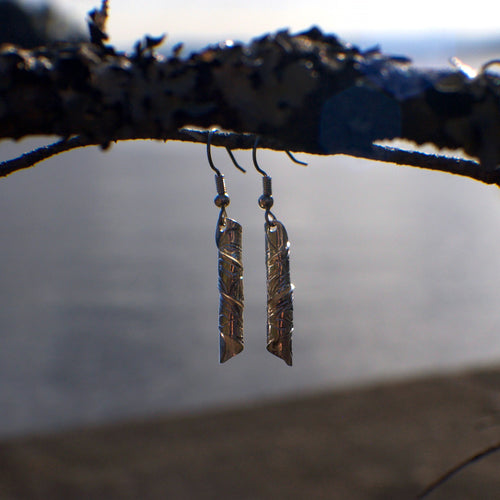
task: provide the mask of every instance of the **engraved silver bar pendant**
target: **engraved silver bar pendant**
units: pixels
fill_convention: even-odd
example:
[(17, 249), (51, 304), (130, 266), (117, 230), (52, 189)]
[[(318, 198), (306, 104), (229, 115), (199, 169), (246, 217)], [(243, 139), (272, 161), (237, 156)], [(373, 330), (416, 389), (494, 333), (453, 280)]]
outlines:
[(286, 230), (281, 222), (274, 220), (265, 224), (266, 236), (266, 259), (267, 281), (267, 347), (268, 351), (284, 360), (288, 365), (292, 366), (293, 302), (293, 291), (294, 287), (290, 280), (290, 271), (289, 256), (290, 246)]
[(242, 253), (242, 226), (234, 220), (225, 217), (219, 220), (216, 235), (216, 241), (218, 249), (218, 286), (220, 295), (219, 316), (220, 350), (220, 363), (224, 362), (242, 351), (244, 347), (243, 334), (243, 276)]

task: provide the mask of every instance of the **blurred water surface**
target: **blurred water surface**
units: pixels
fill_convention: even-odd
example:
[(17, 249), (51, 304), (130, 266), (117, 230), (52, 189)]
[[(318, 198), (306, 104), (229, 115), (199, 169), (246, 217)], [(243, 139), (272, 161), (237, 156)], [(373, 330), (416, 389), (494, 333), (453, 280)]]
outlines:
[[(311, 390), (498, 361), (500, 357), (498, 282), (500, 267), (500, 197), (497, 189), (459, 177), (343, 157), (306, 157), (308, 168), (292, 164), (285, 155), (259, 150), (259, 163), (273, 178), (276, 216), (286, 224), (292, 245), (292, 277), (296, 286), (295, 306), (294, 366), (290, 368), (265, 350), (265, 285), (263, 211), (256, 206), (261, 188), (260, 176), (252, 169), (250, 152), (235, 152), (240, 162), (249, 168), (246, 176), (235, 170), (222, 148), (214, 151), (214, 160), (226, 176), (231, 202), (227, 212), (244, 227), (245, 305), (245, 352), (223, 365), (218, 365), (217, 294), (217, 254), (213, 236), (218, 212), (213, 203), (215, 188), (203, 146), (145, 141), (117, 144), (108, 152), (88, 148), (67, 153), (0, 181), (1, 282), (0, 287), (0, 433), (6, 435), (178, 411), (242, 403)], [(48, 141), (33, 140), (17, 143), (0, 142), (1, 159), (9, 158)], [(475, 60), (483, 63), (487, 55), (476, 53)]]

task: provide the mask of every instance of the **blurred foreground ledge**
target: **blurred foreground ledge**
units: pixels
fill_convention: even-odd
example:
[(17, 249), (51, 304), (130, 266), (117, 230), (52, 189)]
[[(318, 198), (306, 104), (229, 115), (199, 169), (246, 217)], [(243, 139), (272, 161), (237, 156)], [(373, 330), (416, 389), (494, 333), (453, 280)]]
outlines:
[[(442, 473), (479, 450), (500, 441), (500, 369), (490, 369), (447, 375), (433, 376), (407, 381), (325, 393), (223, 411), (212, 411), (192, 416), (160, 418), (65, 432), (51, 436), (17, 438), (0, 442), (0, 499), (17, 499), (184, 499), (300, 499), (393, 500), (412, 499), (429, 483)], [(478, 463), (473, 464), (428, 497), (432, 499), (460, 499), (497, 498), (500, 490), (500, 454), (494, 454)]]

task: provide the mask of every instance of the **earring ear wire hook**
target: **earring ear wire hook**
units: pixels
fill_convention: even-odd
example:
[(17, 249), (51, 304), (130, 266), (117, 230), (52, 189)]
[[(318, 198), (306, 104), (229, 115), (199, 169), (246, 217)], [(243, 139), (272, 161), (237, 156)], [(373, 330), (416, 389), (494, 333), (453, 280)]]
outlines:
[(305, 166), (308, 166), (308, 163), (306, 162), (300, 161), (295, 158), (290, 151), (286, 150), (285, 152), (294, 163)]
[(252, 153), (252, 157), (254, 165), (256, 169), (259, 173), (265, 177), (269, 177), (267, 173), (258, 165), (257, 158), (257, 148), (259, 140), (259, 136), (257, 136), (253, 147)]
[[(258, 172), (267, 177), (269, 175), (258, 165), (257, 161), (256, 152), (258, 143), (260, 139), (258, 135), (253, 146), (252, 156), (254, 165)], [(290, 151), (286, 150), (285, 151), (285, 152), (294, 163), (306, 166), (308, 165), (308, 163), (300, 161), (295, 158)]]
[[(213, 134), (216, 132), (216, 129), (211, 129), (208, 134), (207, 141), (207, 158), (210, 166), (219, 177), (223, 176), (220, 171), (214, 164), (211, 153), (211, 142)], [(230, 148), (226, 145), (226, 150), (230, 157), (232, 162), (241, 172), (246, 173), (246, 170), (238, 164)]]
[[(230, 199), (226, 191), (224, 175), (214, 165), (211, 153), (211, 142), (214, 128), (207, 135), (207, 156), (210, 167), (215, 173), (215, 180), (217, 195), (214, 199), (214, 203), (220, 210), (215, 232), (215, 239), (218, 252), (218, 277), (219, 301), (219, 344), (220, 348), (219, 359), (221, 364), (241, 352), (244, 348), (243, 333), (243, 287), (242, 242), (242, 227), (237, 221), (227, 217), (226, 208), (230, 203)], [(231, 154), (229, 154), (235, 166), (241, 169)]]
[(219, 169), (214, 165), (211, 153), (211, 139), (214, 132), (214, 130), (211, 130), (208, 135), (207, 140), (207, 157), (209, 164), (211, 168), (216, 174), (217, 176), (221, 177), (222, 175)]
[(231, 149), (227, 146), (225, 148), (232, 161), (236, 168), (238, 168), (242, 173), (246, 173), (246, 170), (238, 164)]

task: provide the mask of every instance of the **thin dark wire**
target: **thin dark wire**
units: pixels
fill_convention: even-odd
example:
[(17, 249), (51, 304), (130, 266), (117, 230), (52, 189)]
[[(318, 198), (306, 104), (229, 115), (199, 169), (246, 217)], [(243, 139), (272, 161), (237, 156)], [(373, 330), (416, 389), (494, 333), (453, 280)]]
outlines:
[(266, 177), (269, 177), (267, 173), (258, 165), (256, 151), (257, 153), (257, 147), (259, 140), (259, 136), (257, 136), (253, 147), (252, 154), (253, 162), (256, 169), (261, 174)]
[(234, 155), (229, 147), (230, 146), (225, 146), (226, 150), (230, 157), (233, 163), (236, 167), (237, 168), (244, 173), (246, 173), (246, 170), (238, 164)]
[(207, 137), (207, 156), (209, 164), (212, 169), (212, 170), (216, 172), (217, 176), (221, 177), (222, 175), (219, 169), (214, 165), (211, 153), (211, 139), (214, 132), (214, 130), (210, 130), (210, 131)]
[(425, 488), (417, 497), (418, 500), (420, 500), (428, 496), (428, 495), (454, 476), (459, 472), (469, 465), (484, 458), (489, 455), (500, 450), (500, 442), (481, 451), (461, 462), (445, 473)]
[[(220, 171), (214, 164), (211, 153), (211, 141), (213, 133), (217, 130), (213, 129), (209, 131), (207, 138), (207, 156), (210, 167), (214, 170), (219, 177), (222, 176)], [(229, 146), (226, 146), (225, 148), (229, 155), (233, 163), (238, 169), (244, 173), (246, 173), (246, 170), (238, 164)]]
[(308, 164), (307, 162), (300, 161), (295, 158), (290, 151), (286, 150), (285, 152), (294, 163), (299, 164), (305, 166), (309, 165)]
[[(254, 165), (258, 172), (267, 177), (268, 176), (266, 172), (263, 169), (262, 170), (258, 164), (256, 155), (257, 147), (259, 140), (259, 136), (257, 136), (253, 147), (252, 156)], [(286, 150), (285, 151), (286, 153), (293, 162), (304, 166), (305, 166), (309, 165), (305, 162), (300, 161), (295, 158), (290, 151)]]

